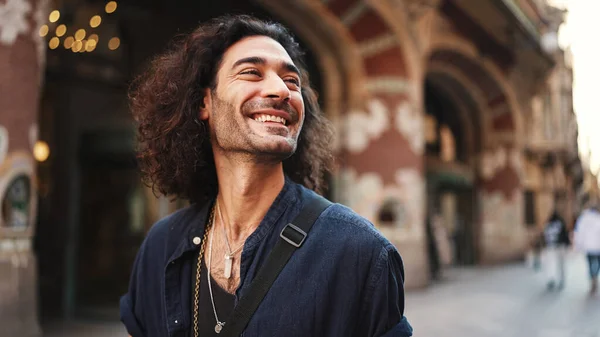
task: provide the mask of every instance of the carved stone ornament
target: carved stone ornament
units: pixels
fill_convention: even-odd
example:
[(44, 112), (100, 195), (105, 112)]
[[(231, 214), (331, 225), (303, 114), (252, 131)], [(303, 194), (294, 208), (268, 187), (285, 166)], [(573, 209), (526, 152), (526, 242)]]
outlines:
[(411, 20), (417, 20), (429, 11), (437, 8), (440, 4), (442, 0), (404, 0), (405, 5), (408, 11), (408, 15)]
[(26, 0), (7, 0), (4, 2), (0, 2), (0, 43), (10, 46), (15, 43), (19, 34), (26, 34), (30, 28), (27, 18), (32, 9), (31, 4)]

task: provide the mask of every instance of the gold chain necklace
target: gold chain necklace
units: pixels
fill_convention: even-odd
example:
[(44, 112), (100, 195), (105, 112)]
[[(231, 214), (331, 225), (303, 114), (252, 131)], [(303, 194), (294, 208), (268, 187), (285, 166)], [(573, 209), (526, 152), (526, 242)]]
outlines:
[(193, 321), (194, 337), (199, 337), (198, 328), (199, 293), (201, 270), (201, 265), (204, 254), (207, 238), (212, 226), (214, 222), (215, 211), (215, 207), (213, 206), (210, 213), (209, 220), (206, 226), (198, 259), (197, 266), (196, 276), (195, 281), (194, 300)]

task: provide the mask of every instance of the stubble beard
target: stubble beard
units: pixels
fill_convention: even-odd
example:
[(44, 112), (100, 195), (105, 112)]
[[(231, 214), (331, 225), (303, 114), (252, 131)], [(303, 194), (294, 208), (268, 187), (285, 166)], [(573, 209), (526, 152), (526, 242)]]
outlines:
[(245, 132), (238, 122), (236, 114), (240, 114), (231, 103), (220, 99), (216, 93), (212, 93), (212, 99), (214, 108), (213, 117), (214, 123), (211, 133), (216, 149), (224, 154), (231, 159), (241, 163), (255, 163), (263, 165), (278, 164), (282, 162), (293, 155), (297, 148), (297, 139), (287, 139), (288, 145), (293, 149), (290, 151), (275, 151), (267, 149), (263, 149), (253, 138), (260, 138), (253, 133), (250, 127)]

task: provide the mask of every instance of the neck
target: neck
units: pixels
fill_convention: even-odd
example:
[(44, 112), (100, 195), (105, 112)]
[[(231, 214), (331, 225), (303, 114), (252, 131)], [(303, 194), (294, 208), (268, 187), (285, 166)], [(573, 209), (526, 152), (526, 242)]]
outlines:
[(217, 199), (230, 239), (235, 242), (243, 240), (257, 228), (275, 199), (283, 188), (285, 181), (282, 163), (259, 163), (220, 156), (215, 153), (215, 162), (218, 179), (219, 192)]

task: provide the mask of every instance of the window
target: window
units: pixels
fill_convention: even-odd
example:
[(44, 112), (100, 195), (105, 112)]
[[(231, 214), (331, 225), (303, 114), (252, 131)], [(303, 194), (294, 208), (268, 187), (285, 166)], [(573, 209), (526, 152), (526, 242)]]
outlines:
[(30, 194), (30, 180), (28, 176), (24, 175), (19, 175), (10, 182), (5, 194), (3, 197), (2, 207), (3, 221), (5, 226), (17, 231), (25, 230), (28, 226), (29, 218), (29, 212), (31, 199)]
[(451, 129), (448, 126), (444, 125), (440, 128), (441, 157), (441, 159), (446, 162), (453, 162), (456, 158), (456, 148), (454, 136)]
[(554, 138), (553, 122), (552, 105), (552, 98), (549, 90), (545, 95), (544, 106), (543, 110), (544, 112), (543, 117), (544, 121), (544, 135), (546, 140), (550, 140)]
[(535, 210), (535, 193), (532, 191), (525, 191), (525, 220), (526, 226), (531, 227), (535, 227), (536, 223)]

